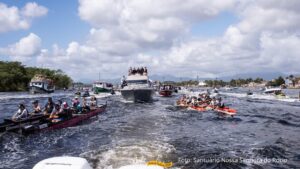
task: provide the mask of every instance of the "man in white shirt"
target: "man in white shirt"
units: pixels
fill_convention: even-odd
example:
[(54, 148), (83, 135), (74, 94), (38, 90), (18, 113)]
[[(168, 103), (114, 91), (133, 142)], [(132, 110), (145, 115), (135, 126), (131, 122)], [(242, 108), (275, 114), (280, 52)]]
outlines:
[(19, 107), (18, 111), (13, 115), (12, 120), (16, 121), (28, 118), (28, 110), (26, 109), (24, 104), (20, 104)]

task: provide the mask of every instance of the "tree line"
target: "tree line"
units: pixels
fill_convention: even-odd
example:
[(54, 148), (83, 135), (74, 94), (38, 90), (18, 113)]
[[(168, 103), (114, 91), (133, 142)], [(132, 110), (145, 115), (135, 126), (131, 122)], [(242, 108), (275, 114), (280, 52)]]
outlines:
[[(254, 78), (244, 78), (246, 79), (240, 78), (236, 79), (232, 79), (228, 81), (220, 80), (216, 79), (212, 80), (206, 80), (204, 81), (208, 87), (213, 87), (220, 86), (222, 87), (227, 86), (238, 87), (249, 84), (251, 82), (259, 84), (264, 82), (268, 82), (266, 84), (266, 86), (280, 86), (285, 84), (285, 81), (283, 77), (282, 76), (278, 76), (280, 77), (274, 79), (270, 81), (267, 81), (263, 79), (258, 77), (253, 79)], [(196, 80), (190, 80), (188, 81), (174, 82), (175, 85), (180, 86), (189, 86), (198, 85), (199, 82)]]
[(13, 91), (27, 91), (28, 89), (28, 84), (35, 74), (41, 74), (47, 77), (48, 78), (53, 80), (56, 89), (61, 89), (70, 87), (72, 84), (72, 79), (61, 70), (60, 69), (56, 70), (46, 69), (48, 68), (27, 67), (20, 62), (10, 62), (0, 61), (0, 92)]

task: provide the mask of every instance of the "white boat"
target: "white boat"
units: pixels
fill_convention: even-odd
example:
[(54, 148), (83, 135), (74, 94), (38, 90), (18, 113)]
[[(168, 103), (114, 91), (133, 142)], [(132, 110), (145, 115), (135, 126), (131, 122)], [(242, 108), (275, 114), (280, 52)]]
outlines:
[(264, 94), (270, 95), (274, 95), (277, 99), (284, 99), (288, 98), (282, 91), (282, 89), (278, 87), (279, 88), (267, 88), (264, 90)]
[(282, 89), (280, 88), (265, 88), (264, 93), (267, 94), (274, 94), (278, 92), (282, 92)]
[(93, 85), (93, 90), (95, 94), (102, 93), (111, 93), (113, 89), (113, 85), (110, 83), (103, 82), (97, 81), (98, 82), (94, 82)]
[(92, 169), (92, 168), (89, 164), (86, 159), (78, 157), (69, 157), (65, 156), (67, 157), (55, 157), (46, 159), (41, 161), (34, 166), (33, 169)]
[[(78, 157), (73, 157), (64, 156), (60, 157), (54, 157), (43, 160), (37, 163), (33, 168), (34, 169), (92, 169), (92, 168), (89, 164), (86, 159)], [(131, 165), (128, 165), (120, 167), (119, 169), (164, 169), (164, 167), (158, 165), (152, 164), (154, 165), (144, 164), (135, 164)]]
[(29, 84), (29, 89), (30, 93), (34, 94), (39, 93), (53, 93), (54, 91), (54, 85), (52, 80), (45, 77), (46, 76), (40, 75), (35, 75), (31, 80)]
[(136, 102), (148, 102), (152, 101), (152, 97), (154, 92), (154, 88), (152, 86), (147, 74), (143, 74), (135, 73), (136, 74), (132, 74), (128, 75), (124, 82), (125, 85), (123, 85), (124, 87), (120, 90), (121, 92), (121, 94), (125, 100)]

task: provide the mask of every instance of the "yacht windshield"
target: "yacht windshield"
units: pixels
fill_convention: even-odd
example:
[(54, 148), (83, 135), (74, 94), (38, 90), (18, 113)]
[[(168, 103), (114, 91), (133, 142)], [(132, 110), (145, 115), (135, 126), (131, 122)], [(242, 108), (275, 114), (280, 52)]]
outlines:
[(147, 80), (127, 80), (127, 83), (130, 84), (147, 84)]

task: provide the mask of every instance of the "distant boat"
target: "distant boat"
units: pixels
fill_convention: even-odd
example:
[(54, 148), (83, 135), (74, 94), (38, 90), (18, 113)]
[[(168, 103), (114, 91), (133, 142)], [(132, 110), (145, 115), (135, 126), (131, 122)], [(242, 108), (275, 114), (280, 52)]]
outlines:
[(249, 95), (253, 95), (253, 92), (249, 90), (246, 94)]
[(174, 90), (174, 87), (171, 85), (162, 85), (161, 87), (160, 85), (159, 91), (159, 95), (163, 96), (164, 97), (170, 97), (172, 94)]
[(152, 97), (154, 92), (154, 88), (151, 87), (151, 83), (148, 77), (147, 73), (143, 72), (145, 73), (133, 73), (129, 74), (125, 80), (122, 85), (124, 87), (120, 90), (123, 97), (123, 98), (129, 101), (138, 102), (148, 102), (152, 101)]
[(102, 82), (96, 81), (98, 82), (94, 82), (93, 85), (93, 90), (95, 94), (104, 93), (111, 93), (113, 89), (113, 85), (110, 83)]
[(54, 85), (52, 80), (45, 77), (46, 76), (40, 75), (35, 75), (31, 80), (29, 84), (29, 89), (30, 93), (34, 94), (41, 93), (53, 93), (55, 89), (54, 90)]
[(278, 87), (279, 88), (265, 88), (264, 93), (267, 94), (272, 94), (281, 93), (282, 91), (282, 89)]
[(279, 87), (275, 88), (266, 88), (264, 91), (265, 94), (269, 94), (274, 95), (278, 98), (281, 99), (286, 98), (286, 95), (283, 93), (281, 88)]

